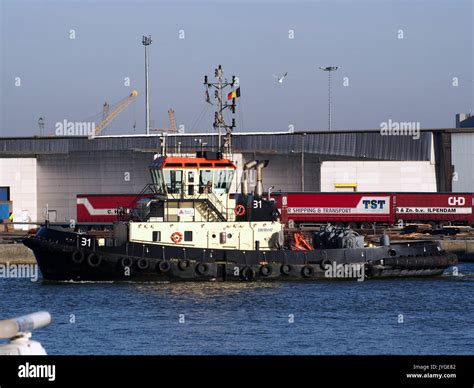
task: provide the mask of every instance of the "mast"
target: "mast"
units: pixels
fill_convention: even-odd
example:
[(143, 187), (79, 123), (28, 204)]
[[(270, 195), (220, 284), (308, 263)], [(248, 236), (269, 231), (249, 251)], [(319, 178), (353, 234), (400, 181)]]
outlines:
[(142, 40), (142, 44), (144, 45), (145, 49), (145, 93), (146, 115), (145, 119), (146, 131), (145, 131), (147, 135), (149, 134), (150, 126), (149, 102), (149, 68), (147, 50), (147, 46), (151, 45), (152, 41), (151, 36), (149, 35), (147, 36), (143, 35)]
[[(232, 76), (232, 82), (228, 82), (224, 77), (224, 73), (220, 64), (215, 70), (216, 83), (208, 82), (208, 77), (204, 76), (204, 85), (208, 88), (215, 87), (214, 95), (216, 102), (216, 106), (215, 117), (213, 125), (218, 134), (218, 151), (223, 153), (227, 151), (230, 155), (232, 151), (231, 144), (231, 137), (233, 128), (235, 128), (235, 118), (232, 118), (232, 125), (227, 124), (224, 118), (223, 113), (225, 109), (230, 109), (234, 115), (235, 113), (235, 97), (237, 96), (232, 95), (232, 103), (228, 104), (224, 99), (224, 89), (230, 86), (231, 89), (238, 84), (237, 77)], [(222, 141), (222, 136), (225, 135), (223, 143)], [(235, 94), (235, 91), (231, 92)]]

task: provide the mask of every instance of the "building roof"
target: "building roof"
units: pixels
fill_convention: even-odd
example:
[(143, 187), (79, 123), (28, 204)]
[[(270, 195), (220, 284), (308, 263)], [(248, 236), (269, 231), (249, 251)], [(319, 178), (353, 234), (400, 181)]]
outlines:
[[(234, 133), (232, 139), (233, 152), (244, 153), (291, 154), (305, 153), (329, 157), (363, 158), (370, 160), (404, 160), (423, 161), (431, 159), (432, 132), (474, 132), (474, 129), (441, 129), (439, 130), (422, 130), (419, 139), (414, 139), (409, 136), (382, 136), (379, 130), (374, 130), (307, 132), (298, 132), (294, 133), (278, 132)], [(42, 137), (0, 138), (0, 157), (25, 156), (33, 156), (43, 154), (67, 154), (71, 152), (93, 152), (116, 151), (161, 152), (162, 135), (120, 135), (118, 136), (101, 136), (91, 139), (84, 137)], [(189, 152), (202, 149), (206, 150), (215, 149), (218, 141), (218, 136), (214, 134), (167, 134), (166, 139), (166, 145), (169, 152), (176, 152), (178, 148), (183, 152)]]

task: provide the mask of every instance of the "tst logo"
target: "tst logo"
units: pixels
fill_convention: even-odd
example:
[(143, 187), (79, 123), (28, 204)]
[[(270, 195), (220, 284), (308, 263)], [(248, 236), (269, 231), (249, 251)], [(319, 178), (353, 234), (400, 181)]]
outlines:
[(465, 205), (465, 198), (463, 197), (448, 197), (448, 204), (451, 206), (461, 206)]
[(375, 199), (371, 200), (362, 200), (362, 202), (364, 206), (365, 209), (384, 209), (384, 208), (386, 201), (384, 200), (380, 200)]

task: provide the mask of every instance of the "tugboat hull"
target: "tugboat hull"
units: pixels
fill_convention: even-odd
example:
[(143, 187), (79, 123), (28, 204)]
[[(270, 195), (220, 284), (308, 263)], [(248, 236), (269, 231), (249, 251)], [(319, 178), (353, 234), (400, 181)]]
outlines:
[(424, 242), (355, 249), (319, 249), (311, 251), (278, 250), (262, 251), (245, 251), (218, 249), (184, 248), (176, 246), (127, 242), (117, 246), (100, 245), (96, 239), (92, 238), (90, 246), (82, 247), (81, 242), (83, 235), (52, 228), (41, 228), (37, 235), (24, 239), (24, 244), (33, 250), (44, 279), (50, 280), (99, 281), (131, 280), (136, 281), (228, 281), (354, 279), (363, 280), (367, 278), (439, 276), (447, 268), (458, 263), (455, 255), (442, 250), (436, 242)]

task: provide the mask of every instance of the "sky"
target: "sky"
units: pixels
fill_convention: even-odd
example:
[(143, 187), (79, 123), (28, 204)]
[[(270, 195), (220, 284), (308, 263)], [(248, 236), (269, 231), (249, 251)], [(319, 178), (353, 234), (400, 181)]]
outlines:
[[(340, 66), (332, 78), (332, 129), (376, 129), (387, 121), (420, 123), (421, 128), (454, 127), (456, 113), (474, 109), (473, 0), (363, 1), (207, 1), (48, 1), (0, 0), (0, 137), (39, 135), (38, 117), (45, 117), (45, 134), (53, 136), (58, 121), (84, 121), (100, 113), (105, 100), (112, 105), (136, 89), (140, 96), (105, 130), (103, 134), (139, 134), (145, 132), (144, 65), (144, 48), (141, 42), (142, 34), (151, 34), (153, 41), (150, 50), (150, 109), (153, 128), (169, 128), (167, 109), (174, 108), (178, 125), (184, 126), (185, 133), (212, 132), (213, 108), (204, 99), (203, 75), (213, 78), (215, 66), (222, 64), (226, 77), (239, 76), (241, 92), (236, 113), (237, 131), (315, 131), (328, 129), (328, 76), (318, 66)], [(286, 72), (287, 76), (280, 85), (273, 76)]]

